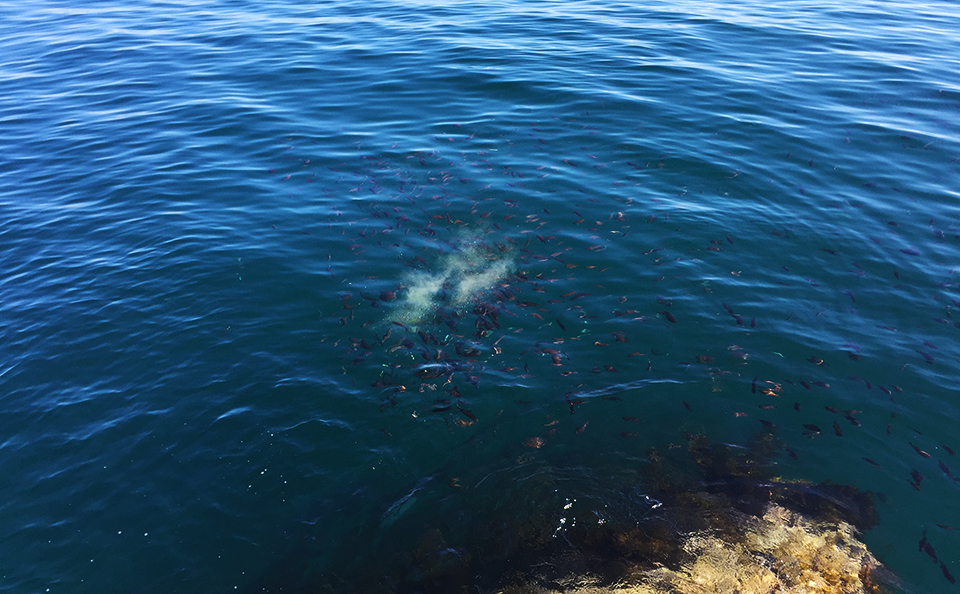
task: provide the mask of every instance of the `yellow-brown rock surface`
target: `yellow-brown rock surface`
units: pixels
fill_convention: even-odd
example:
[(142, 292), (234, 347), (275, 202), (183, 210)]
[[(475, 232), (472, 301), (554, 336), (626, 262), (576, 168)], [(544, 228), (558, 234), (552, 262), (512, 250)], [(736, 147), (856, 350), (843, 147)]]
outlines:
[(505, 594), (610, 594), (865, 594), (883, 591), (877, 578), (881, 573), (886, 584), (891, 578), (867, 549), (856, 537), (855, 529), (847, 523), (816, 523), (782, 507), (770, 504), (762, 518), (730, 510), (727, 520), (740, 527), (733, 539), (727, 530), (722, 539), (706, 530), (684, 536), (685, 559), (676, 570), (665, 568), (629, 571), (617, 584), (606, 586), (591, 584), (590, 575), (571, 580), (562, 591), (518, 584), (501, 591)]

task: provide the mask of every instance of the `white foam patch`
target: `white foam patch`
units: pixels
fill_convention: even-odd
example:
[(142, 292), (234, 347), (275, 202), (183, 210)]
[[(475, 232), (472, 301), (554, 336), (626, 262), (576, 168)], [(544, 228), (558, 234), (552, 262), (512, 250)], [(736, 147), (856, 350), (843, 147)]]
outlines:
[(403, 282), (404, 288), (402, 301), (398, 303), (394, 319), (414, 328), (425, 321), (440, 306), (462, 307), (480, 298), (484, 292), (494, 287), (511, 271), (512, 260), (497, 257), (487, 251), (483, 251), (475, 238), (462, 243), (459, 251), (444, 255), (438, 263), (439, 272), (418, 271), (410, 274)]

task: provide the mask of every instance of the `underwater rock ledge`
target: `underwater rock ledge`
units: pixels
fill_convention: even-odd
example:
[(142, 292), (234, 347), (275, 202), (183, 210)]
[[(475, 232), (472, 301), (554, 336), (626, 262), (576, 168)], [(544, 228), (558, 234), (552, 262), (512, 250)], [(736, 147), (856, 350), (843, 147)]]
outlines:
[(687, 447), (650, 448), (642, 462), (628, 455), (618, 459), (612, 451), (601, 461), (591, 453), (568, 450), (551, 457), (538, 450), (504, 462), (501, 467), (483, 469), (470, 489), (455, 481), (428, 481), (414, 490), (421, 500), (385, 526), (378, 514), (353, 542), (341, 544), (341, 556), (330, 569), (319, 569), (320, 556), (309, 546), (251, 584), (249, 593), (404, 594), (883, 594), (903, 591), (896, 576), (879, 562), (857, 536), (879, 523), (875, 493), (827, 481), (819, 484), (773, 476), (771, 458), (778, 441), (769, 433), (756, 436), (747, 446), (712, 442), (703, 436), (686, 434)]
[[(504, 594), (595, 594), (609, 593), (628, 594), (769, 594), (789, 592), (793, 594), (854, 594), (888, 592), (895, 579), (856, 537), (856, 528), (845, 522), (818, 522), (779, 505), (769, 504), (761, 518), (730, 508), (724, 515), (724, 527), (697, 531), (682, 536), (683, 560), (675, 570), (665, 566), (653, 569), (627, 570), (615, 584), (604, 586), (602, 577), (587, 575), (569, 575), (558, 580), (554, 576), (555, 587), (545, 587), (537, 577), (509, 585), (498, 591)], [(729, 526), (739, 527), (731, 533)]]

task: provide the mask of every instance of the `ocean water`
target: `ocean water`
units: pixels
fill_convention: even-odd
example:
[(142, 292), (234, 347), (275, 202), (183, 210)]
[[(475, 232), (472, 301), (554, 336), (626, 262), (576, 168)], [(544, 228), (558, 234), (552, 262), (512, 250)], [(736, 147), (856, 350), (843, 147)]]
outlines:
[[(316, 592), (317, 584), (350, 588), (360, 571), (434, 533), (461, 544), (490, 522), (490, 510), (519, 510), (559, 520), (571, 500), (613, 505), (655, 452), (681, 451), (689, 434), (739, 446), (771, 430), (781, 445), (770, 464), (783, 479), (846, 484), (876, 493), (880, 523), (861, 537), (911, 593), (947, 592), (946, 571), (960, 575), (958, 420), (960, 375), (960, 13), (950, 1), (778, 2), (327, 2), (312, 4), (205, 0), (0, 3), (0, 592)], [(925, 533), (943, 567), (916, 546)]]

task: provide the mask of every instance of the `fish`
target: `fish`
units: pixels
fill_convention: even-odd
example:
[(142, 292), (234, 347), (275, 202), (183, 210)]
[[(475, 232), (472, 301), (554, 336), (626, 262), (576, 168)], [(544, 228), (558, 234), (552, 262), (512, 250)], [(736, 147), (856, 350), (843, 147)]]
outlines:
[(954, 584), (956, 583), (956, 579), (948, 570), (945, 564), (941, 560), (940, 567), (942, 572), (945, 578), (949, 583)]
[(947, 466), (941, 461), (938, 460), (938, 465), (939, 467), (947, 476), (952, 478), (952, 476), (951, 472)]
[(669, 322), (673, 323), (677, 323), (677, 319), (673, 314), (668, 311), (665, 310), (663, 311), (656, 312), (664, 316)]
[(917, 491), (921, 491), (920, 484), (924, 478), (915, 468), (911, 468), (911, 474), (912, 482), (910, 483)]
[(539, 449), (543, 447), (544, 443), (543, 438), (539, 437), (532, 437), (524, 440), (523, 443), (524, 446), (534, 449)]
[(930, 454), (924, 451), (915, 445), (911, 442), (909, 442), (909, 445), (920, 455), (925, 458), (930, 458), (931, 456)]
[(920, 552), (923, 552), (930, 556), (934, 563), (938, 563), (940, 562), (935, 551), (933, 547), (927, 540), (927, 533), (924, 529), (921, 540), (919, 542), (919, 548)]
[(468, 409), (462, 406), (458, 403), (456, 406), (460, 412), (470, 419), (474, 423), (478, 421), (478, 419), (474, 413)]

